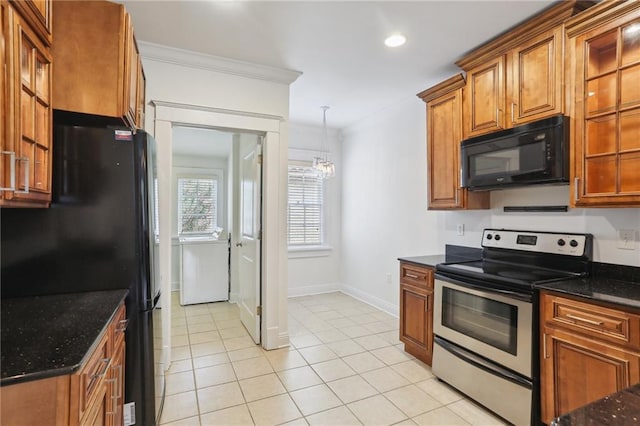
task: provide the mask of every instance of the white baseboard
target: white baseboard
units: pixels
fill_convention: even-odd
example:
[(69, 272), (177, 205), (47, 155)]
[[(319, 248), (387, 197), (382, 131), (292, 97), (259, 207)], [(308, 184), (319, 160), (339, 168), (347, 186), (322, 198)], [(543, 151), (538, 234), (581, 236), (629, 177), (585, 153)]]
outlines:
[(374, 296), (370, 294), (351, 286), (342, 285), (340, 288), (340, 291), (357, 299), (361, 301), (371, 305), (387, 313), (396, 317), (399, 317), (399, 306)]
[(171, 291), (180, 291), (180, 281), (172, 281), (171, 284)]
[(289, 287), (288, 290), (288, 297), (294, 297), (325, 293), (340, 291), (340, 283), (329, 283), (327, 284), (320, 284), (303, 286)]

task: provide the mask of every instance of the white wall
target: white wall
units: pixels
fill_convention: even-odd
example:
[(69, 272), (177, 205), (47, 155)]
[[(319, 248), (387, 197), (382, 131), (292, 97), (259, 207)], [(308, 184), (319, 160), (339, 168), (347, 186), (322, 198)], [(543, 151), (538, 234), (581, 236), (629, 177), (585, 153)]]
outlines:
[(441, 213), (427, 212), (426, 154), (424, 104), (416, 97), (361, 121), (343, 131), (342, 158), (343, 164), (342, 237), (342, 283), (345, 291), (394, 314), (398, 314), (398, 257), (442, 253), (443, 247), (438, 237), (441, 226)]
[[(342, 282), (344, 290), (392, 313), (398, 313), (398, 257), (443, 253), (445, 244), (480, 247), (481, 231), (488, 227), (585, 233), (594, 234), (594, 260), (600, 262), (640, 266), (640, 244), (636, 241), (636, 251), (617, 249), (617, 229), (635, 229), (637, 241), (640, 228), (640, 208), (606, 209), (572, 209), (567, 213), (503, 213), (503, 206), (550, 205), (567, 205), (569, 200), (569, 186), (541, 186), (491, 192), (491, 210), (457, 212), (453, 211), (427, 211), (426, 144), (425, 103), (415, 98), (388, 108), (343, 130), (342, 156), (344, 179), (342, 209)], [(456, 236), (456, 224), (464, 224), (465, 232), (463, 236)], [(387, 280), (386, 274), (391, 274), (391, 285)]]
[[(524, 206), (569, 205), (569, 185), (554, 186), (554, 185), (496, 191), (491, 192), (491, 210), (486, 212), (453, 212), (447, 220), (445, 229), (441, 235), (443, 243), (456, 244), (479, 247), (481, 230), (485, 227), (565, 232), (588, 233), (593, 234), (594, 240), (593, 260), (598, 262), (636, 266), (640, 266), (640, 246), (637, 241), (640, 228), (640, 208), (582, 208), (570, 209), (565, 213), (504, 213), (503, 206)], [(618, 229), (636, 229), (636, 250), (627, 250), (618, 248), (617, 233)], [(455, 235), (456, 224), (465, 224), (465, 235), (461, 237)]]
[[(289, 251), (288, 271), (289, 281), (288, 293), (291, 296), (336, 291), (340, 288), (341, 239), (341, 197), (343, 169), (342, 170), (340, 134), (332, 129), (328, 129), (327, 136), (328, 147), (330, 152), (329, 159), (336, 164), (336, 176), (325, 181), (325, 197), (326, 243), (330, 248), (326, 250), (304, 251)], [(323, 137), (322, 127), (312, 126), (290, 123), (289, 130), (289, 159), (296, 160), (311, 161), (313, 157), (319, 155)], [(326, 121), (330, 122), (330, 112)]]

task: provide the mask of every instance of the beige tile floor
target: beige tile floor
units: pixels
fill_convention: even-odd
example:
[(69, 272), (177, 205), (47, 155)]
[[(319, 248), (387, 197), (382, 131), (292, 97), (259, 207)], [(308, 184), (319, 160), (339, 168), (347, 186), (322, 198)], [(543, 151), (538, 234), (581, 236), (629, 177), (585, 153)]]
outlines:
[(240, 322), (237, 306), (226, 302), (181, 307), (176, 294), (173, 299), (172, 322), (172, 363), (167, 375), (166, 399), (161, 421), (162, 425), (328, 425), (496, 425), (504, 423), (450, 387), (434, 378), (429, 367), (405, 353), (398, 339), (398, 319), (344, 294), (336, 293), (289, 298), (289, 327), (291, 347), (268, 352), (255, 345)]

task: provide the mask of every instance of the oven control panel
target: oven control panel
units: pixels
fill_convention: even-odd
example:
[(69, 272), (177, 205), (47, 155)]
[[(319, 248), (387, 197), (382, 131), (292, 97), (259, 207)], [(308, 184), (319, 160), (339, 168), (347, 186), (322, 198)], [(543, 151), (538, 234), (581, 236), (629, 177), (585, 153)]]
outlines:
[(587, 235), (583, 234), (571, 234), (540, 232), (493, 229), (485, 229), (483, 233), (482, 243), (482, 247), (519, 250), (555, 254), (575, 256), (584, 256), (587, 245)]

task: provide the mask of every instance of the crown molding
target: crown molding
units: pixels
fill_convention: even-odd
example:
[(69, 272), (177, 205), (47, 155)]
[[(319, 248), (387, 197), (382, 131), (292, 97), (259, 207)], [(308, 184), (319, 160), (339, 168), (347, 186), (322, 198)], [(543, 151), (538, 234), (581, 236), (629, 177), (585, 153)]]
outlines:
[(290, 85), (302, 74), (302, 72), (268, 66), (235, 60), (167, 46), (157, 44), (143, 41), (137, 42), (142, 57), (150, 60), (194, 68), (202, 69), (226, 74)]

